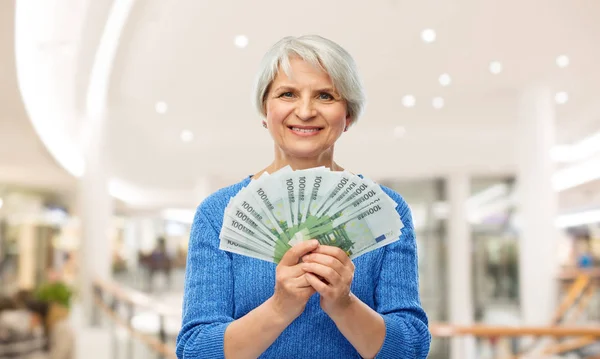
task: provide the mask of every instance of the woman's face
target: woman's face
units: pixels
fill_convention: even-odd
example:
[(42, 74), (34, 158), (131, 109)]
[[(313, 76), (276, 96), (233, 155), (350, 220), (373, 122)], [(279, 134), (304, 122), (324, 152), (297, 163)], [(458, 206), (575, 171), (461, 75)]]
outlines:
[(288, 157), (309, 159), (318, 157), (327, 151), (332, 151), (334, 144), (352, 120), (347, 115), (347, 105), (345, 100), (336, 92), (328, 74), (297, 57), (291, 57), (290, 62), (290, 78), (281, 69), (271, 85), (266, 100), (266, 119), (270, 133), (276, 144)]

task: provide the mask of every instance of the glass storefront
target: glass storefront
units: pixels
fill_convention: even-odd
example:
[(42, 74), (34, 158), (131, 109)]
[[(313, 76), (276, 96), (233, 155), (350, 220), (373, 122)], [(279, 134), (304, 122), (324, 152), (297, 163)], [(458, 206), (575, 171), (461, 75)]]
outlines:
[[(20, 289), (33, 289), (48, 281), (61, 280), (73, 286), (77, 285), (80, 246), (82, 233), (80, 220), (72, 213), (73, 202), (70, 197), (62, 194), (7, 186), (0, 189), (0, 198), (2, 202), (0, 209), (0, 280), (2, 284), (0, 294), (11, 294)], [(166, 252), (174, 269), (184, 270), (190, 225), (164, 219), (157, 213), (149, 213), (121, 212), (114, 215), (106, 238), (111, 242), (113, 274), (116, 280), (122, 279), (132, 286), (140, 289), (144, 289), (143, 259), (151, 255), (156, 248), (159, 237), (164, 239)]]

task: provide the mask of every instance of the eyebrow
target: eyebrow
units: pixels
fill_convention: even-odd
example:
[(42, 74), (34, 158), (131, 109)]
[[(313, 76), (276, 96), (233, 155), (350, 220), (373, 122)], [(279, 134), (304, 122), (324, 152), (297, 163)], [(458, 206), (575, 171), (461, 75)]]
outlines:
[(273, 88), (273, 92), (278, 92), (282, 90), (291, 90), (296, 89), (292, 86), (287, 85), (283, 85), (278, 87), (274, 89)]
[[(339, 96), (339, 94), (334, 88), (330, 87), (325, 87), (321, 88), (318, 88), (313, 91), (316, 92), (329, 92), (331, 93)], [(291, 85), (282, 85), (273, 90), (273, 92), (278, 92), (284, 90), (294, 90), (297, 88)]]
[(325, 88), (318, 89), (315, 91), (320, 92), (330, 92), (337, 95), (339, 93), (333, 88), (329, 87), (325, 87)]

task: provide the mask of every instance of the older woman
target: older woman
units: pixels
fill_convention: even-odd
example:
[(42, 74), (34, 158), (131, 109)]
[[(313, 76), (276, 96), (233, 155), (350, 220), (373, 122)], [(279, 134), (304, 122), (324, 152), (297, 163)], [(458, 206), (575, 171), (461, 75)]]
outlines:
[(264, 57), (257, 77), (254, 95), (257, 109), (264, 117), (263, 125), (270, 133), (274, 142), (274, 159), (267, 167), (231, 186), (220, 190), (204, 200), (197, 210), (190, 238), (183, 309), (183, 325), (177, 341), (178, 358), (425, 358), (428, 353), (430, 339), (426, 315), (420, 306), (415, 238), (411, 215), (407, 205), (398, 194), (387, 188), (382, 188), (395, 202), (404, 227), (399, 241), (356, 258), (353, 263), (341, 249), (322, 245), (313, 240), (297, 244), (286, 253), (278, 265), (219, 250), (219, 234), (227, 201), (264, 172), (272, 173), (288, 165), (295, 169), (302, 169), (325, 166), (337, 172), (344, 169), (333, 160), (335, 143), (358, 119), (364, 106), (364, 93), (353, 59), (345, 50), (332, 41), (316, 36), (287, 37), (276, 43)]

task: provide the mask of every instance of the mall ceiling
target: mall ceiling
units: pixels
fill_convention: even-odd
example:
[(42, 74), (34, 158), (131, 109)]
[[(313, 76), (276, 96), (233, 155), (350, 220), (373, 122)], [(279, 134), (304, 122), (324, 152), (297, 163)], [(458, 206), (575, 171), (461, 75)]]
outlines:
[[(268, 0), (257, 2), (180, 0), (176, 1), (20, 0), (16, 15), (20, 31), (21, 47), (17, 46), (17, 62), (26, 105), (35, 129), (45, 128), (40, 116), (58, 121), (63, 132), (42, 139), (59, 162), (75, 173), (82, 158), (78, 155), (91, 95), (104, 114), (105, 150), (110, 176), (147, 197), (159, 197), (152, 205), (192, 206), (207, 192), (233, 182), (268, 165), (272, 155), (272, 143), (250, 103), (252, 81), (261, 57), (271, 44), (283, 36), (316, 33), (334, 40), (348, 49), (356, 59), (366, 87), (368, 103), (364, 118), (340, 139), (337, 149), (340, 164), (376, 179), (433, 177), (461, 170), (486, 177), (513, 173), (519, 156), (514, 150), (519, 95), (528, 87), (541, 84), (549, 87), (553, 93), (567, 92), (568, 102), (556, 106), (559, 143), (573, 143), (600, 129), (600, 107), (597, 100), (600, 89), (600, 48), (596, 45), (600, 34), (600, 3), (594, 0), (570, 1), (463, 0), (443, 1), (306, 1), (294, 5)], [(39, 78), (59, 85), (37, 87), (32, 85)], [(20, 107), (19, 119), (26, 118), (22, 103), (12, 100), (10, 106)], [(49, 111), (33, 111), (45, 92), (48, 99), (39, 107)], [(11, 38), (3, 32), (2, 45), (7, 52)], [(15, 83), (2, 83), (2, 89), (15, 92)]]
[[(578, 110), (591, 106), (595, 94), (600, 93), (599, 72), (594, 70), (600, 57), (593, 40), (600, 35), (596, 14), (600, 13), (599, 2), (529, 1), (430, 1), (336, 2), (304, 1), (302, 6), (289, 9), (274, 1), (255, 3), (228, 1), (215, 3), (192, 1), (167, 2), (156, 0), (135, 3), (123, 32), (110, 82), (109, 107), (110, 147), (118, 175), (149, 186), (192, 187), (199, 175), (220, 175), (235, 180), (266, 166), (271, 158), (272, 144), (250, 104), (252, 80), (261, 57), (270, 45), (282, 36), (317, 33), (341, 43), (355, 56), (366, 85), (368, 105), (364, 118), (342, 138), (338, 151), (343, 165), (378, 178), (440, 175), (459, 169), (481, 172), (513, 170), (516, 159), (513, 149), (518, 95), (528, 85), (546, 83), (556, 92), (568, 91), (571, 101), (558, 109), (562, 140), (569, 141), (579, 116)], [(421, 31), (434, 28), (437, 36), (433, 43), (422, 42)], [(562, 70), (554, 63), (560, 54), (567, 54), (571, 63)], [(402, 97), (409, 94), (416, 97), (416, 105), (410, 109), (402, 106)], [(500, 61), (504, 71), (494, 76), (488, 69), (491, 61)], [(235, 46), (234, 39), (240, 33), (248, 37), (248, 45), (241, 49)], [(195, 135), (190, 143), (182, 143), (180, 135), (186, 129)], [(444, 98), (444, 108), (437, 110), (432, 107), (433, 97)], [(451, 84), (445, 87), (440, 85), (439, 76), (445, 73), (450, 74)], [(166, 114), (156, 113), (156, 102), (167, 103)]]

